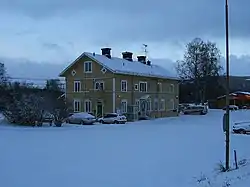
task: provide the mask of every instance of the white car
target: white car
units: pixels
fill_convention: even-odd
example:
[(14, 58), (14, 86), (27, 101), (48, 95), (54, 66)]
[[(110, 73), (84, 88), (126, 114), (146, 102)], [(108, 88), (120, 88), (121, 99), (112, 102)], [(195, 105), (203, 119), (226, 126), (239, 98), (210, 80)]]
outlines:
[(238, 123), (234, 123), (233, 128), (233, 132), (236, 133), (245, 134), (250, 132), (250, 122), (242, 122)]
[(88, 113), (84, 112), (80, 112), (78, 113), (74, 113), (69, 116), (66, 120), (66, 123), (75, 124), (80, 124), (84, 125), (86, 124), (90, 125), (94, 123), (95, 122), (96, 122), (95, 116), (92, 115)]
[(208, 107), (205, 105), (190, 105), (186, 107), (182, 110), (185, 115), (190, 114), (195, 114), (206, 115), (208, 112)]
[[(229, 110), (239, 110), (239, 107), (236, 105), (229, 105)], [(222, 109), (225, 110), (226, 110), (226, 106)]]
[(128, 121), (127, 120), (126, 116), (118, 114), (119, 113), (108, 113), (103, 117), (98, 120), (98, 121), (103, 124), (124, 124)]

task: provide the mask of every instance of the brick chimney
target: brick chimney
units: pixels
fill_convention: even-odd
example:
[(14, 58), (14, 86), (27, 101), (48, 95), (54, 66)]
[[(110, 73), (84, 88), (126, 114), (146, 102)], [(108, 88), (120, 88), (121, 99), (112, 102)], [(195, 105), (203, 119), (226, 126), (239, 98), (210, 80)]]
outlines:
[(137, 56), (138, 62), (140, 62), (144, 64), (146, 64), (146, 56)]
[(107, 58), (111, 58), (111, 48), (102, 48), (101, 51), (102, 51), (102, 55), (106, 56)]
[(122, 53), (123, 60), (124, 59), (125, 59), (129, 61), (133, 61), (133, 53), (131, 52), (126, 52), (128, 51)]

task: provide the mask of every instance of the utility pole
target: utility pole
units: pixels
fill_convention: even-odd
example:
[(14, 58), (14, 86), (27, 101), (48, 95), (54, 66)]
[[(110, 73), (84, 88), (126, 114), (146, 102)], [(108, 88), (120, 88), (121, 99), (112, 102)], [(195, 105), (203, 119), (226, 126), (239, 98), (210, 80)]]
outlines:
[(225, 119), (226, 125), (225, 123), (226, 129), (226, 144), (225, 151), (226, 157), (225, 168), (228, 172), (230, 165), (229, 167), (230, 153), (230, 136), (229, 131), (230, 127), (229, 106), (229, 87), (230, 83), (229, 78), (229, 27), (228, 4), (228, 0), (225, 0), (225, 16), (226, 36), (226, 121)]

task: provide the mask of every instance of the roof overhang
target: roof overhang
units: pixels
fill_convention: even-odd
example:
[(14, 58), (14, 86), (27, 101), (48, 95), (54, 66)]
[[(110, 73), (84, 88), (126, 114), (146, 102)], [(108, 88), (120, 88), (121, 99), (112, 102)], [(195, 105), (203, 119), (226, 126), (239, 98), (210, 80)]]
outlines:
[(75, 64), (86, 54), (82, 53), (79, 57), (67, 66), (59, 75), (59, 77), (65, 77), (65, 73)]

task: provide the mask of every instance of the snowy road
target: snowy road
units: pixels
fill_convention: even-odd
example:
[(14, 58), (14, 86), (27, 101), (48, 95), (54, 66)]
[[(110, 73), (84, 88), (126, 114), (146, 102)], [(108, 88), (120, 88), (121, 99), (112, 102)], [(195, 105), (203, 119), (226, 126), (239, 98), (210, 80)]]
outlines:
[[(164, 187), (168, 186), (175, 187), (184, 187), (191, 186), (195, 176), (202, 172), (211, 172), (219, 161), (224, 159), (224, 135), (222, 131), (222, 111), (211, 111), (208, 115), (202, 116), (182, 116), (178, 118), (171, 118), (139, 122), (123, 125), (74, 126), (74, 127), (67, 126), (60, 128), (27, 128), (0, 126), (0, 186), (7, 187), (53, 187), (57, 186), (64, 187), (153, 187)], [(230, 148), (237, 150), (239, 159), (250, 155), (250, 151), (245, 145), (250, 142), (250, 136), (231, 135), (232, 143)], [(249, 111), (242, 112), (233, 112), (231, 121), (243, 121), (250, 118)]]

